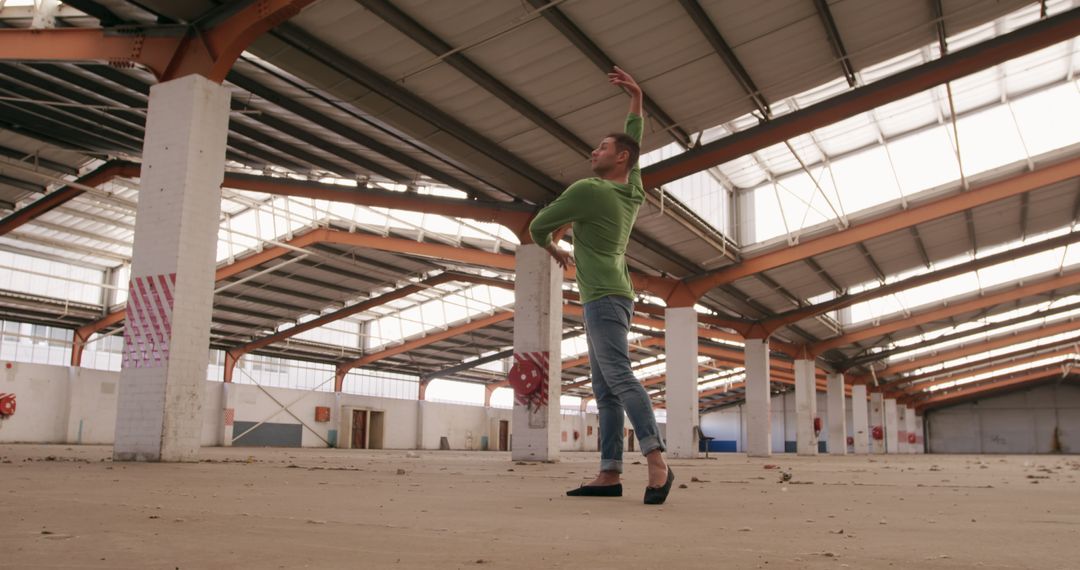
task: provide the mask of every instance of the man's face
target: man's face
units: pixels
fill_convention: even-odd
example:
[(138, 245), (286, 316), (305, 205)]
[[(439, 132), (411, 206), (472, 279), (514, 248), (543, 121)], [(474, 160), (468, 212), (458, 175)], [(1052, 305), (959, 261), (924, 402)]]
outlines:
[(617, 151), (614, 139), (610, 136), (603, 139), (598, 147), (592, 151), (590, 164), (593, 172), (598, 176), (602, 177), (611, 173), (619, 167), (619, 154)]

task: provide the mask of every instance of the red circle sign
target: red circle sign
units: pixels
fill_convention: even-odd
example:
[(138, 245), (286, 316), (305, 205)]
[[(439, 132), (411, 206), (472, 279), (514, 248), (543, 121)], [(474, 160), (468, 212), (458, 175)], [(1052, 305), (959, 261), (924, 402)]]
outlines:
[(535, 363), (530, 360), (518, 360), (512, 367), (509, 373), (508, 381), (515, 392), (520, 395), (529, 395), (535, 392), (540, 386), (544, 378), (543, 371)]
[(2, 398), (0, 398), (0, 416), (11, 416), (15, 413), (16, 407), (16, 401), (14, 395), (6, 395)]

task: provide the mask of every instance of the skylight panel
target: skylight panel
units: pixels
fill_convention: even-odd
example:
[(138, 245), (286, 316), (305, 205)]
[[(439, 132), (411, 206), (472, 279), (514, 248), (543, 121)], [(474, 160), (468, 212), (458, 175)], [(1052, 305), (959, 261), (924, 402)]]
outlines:
[(968, 175), (985, 171), (1023, 159), (1026, 155), (1023, 144), (1013, 123), (1011, 115), (1006, 106), (999, 106), (963, 118), (958, 121), (960, 136), (960, 148), (964, 171)]
[(892, 171), (888, 156), (883, 148), (875, 147), (859, 154), (833, 162), (831, 166), (845, 211), (851, 213), (883, 203), (901, 198), (901, 194)]
[(1020, 132), (1029, 152), (1036, 155), (1075, 144), (1080, 142), (1080, 85), (1075, 80), (1014, 101), (1011, 105)]
[(930, 91), (923, 91), (916, 94), (876, 108), (873, 114), (885, 137), (890, 138), (936, 122), (942, 113), (938, 107), (939, 102)]
[(888, 142), (890, 153), (900, 185), (900, 191), (909, 196), (918, 192), (950, 183), (959, 178), (959, 169), (951, 143), (943, 125)]

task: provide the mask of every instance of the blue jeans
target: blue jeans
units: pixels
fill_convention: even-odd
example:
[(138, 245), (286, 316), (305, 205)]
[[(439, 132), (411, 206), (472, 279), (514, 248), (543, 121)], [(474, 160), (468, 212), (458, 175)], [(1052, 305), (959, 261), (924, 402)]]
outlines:
[(656, 449), (665, 450), (666, 446), (660, 436), (650, 399), (645, 389), (633, 374), (629, 357), (628, 334), (633, 308), (633, 300), (617, 295), (610, 295), (584, 304), (584, 314), (593, 389), (599, 414), (599, 427), (602, 471), (622, 472), (624, 413), (628, 416), (637, 436), (641, 453), (647, 455)]

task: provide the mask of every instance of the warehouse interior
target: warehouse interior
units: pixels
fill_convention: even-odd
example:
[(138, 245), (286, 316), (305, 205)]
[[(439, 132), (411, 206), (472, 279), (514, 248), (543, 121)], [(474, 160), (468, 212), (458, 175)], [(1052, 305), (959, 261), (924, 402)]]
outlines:
[[(1076, 0), (775, 0), (517, 0), (0, 0), (0, 454), (0, 476), (10, 490), (16, 532), (1, 538), (19, 567), (295, 566), (376, 567), (714, 565), (725, 556), (736, 567), (904, 566), (1067, 568), (1075, 558), (1080, 460), (1080, 351), (1080, 95), (1080, 6)], [(596, 142), (623, 125), (628, 97), (604, 78), (615, 64), (634, 74), (646, 94), (641, 166), (646, 193), (625, 256), (637, 294), (629, 347), (636, 375), (649, 392), (679, 484), (667, 505), (644, 513), (638, 500), (574, 502), (562, 494), (596, 472), (599, 429), (578, 287), (527, 234), (533, 214), (590, 171), (586, 162)], [(545, 375), (535, 393), (515, 392), (508, 377), (526, 360)], [(644, 469), (627, 465), (626, 482), (644, 487)], [(630, 428), (622, 434), (629, 464), (637, 443)], [(198, 548), (224, 534), (235, 538), (227, 548)], [(182, 544), (159, 544), (158, 533), (183, 536)], [(668, 549), (642, 543), (651, 532)]]

